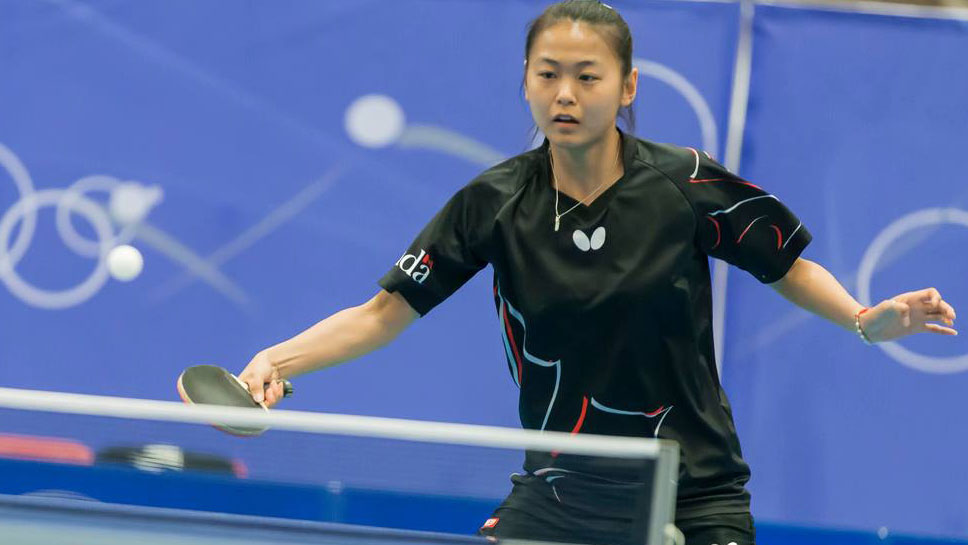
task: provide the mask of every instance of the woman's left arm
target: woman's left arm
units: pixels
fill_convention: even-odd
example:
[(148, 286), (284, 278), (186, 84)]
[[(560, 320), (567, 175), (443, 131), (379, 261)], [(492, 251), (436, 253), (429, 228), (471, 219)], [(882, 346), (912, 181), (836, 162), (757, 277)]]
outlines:
[[(898, 295), (884, 301), (860, 315), (861, 326), (871, 342), (887, 341), (920, 332), (931, 332), (946, 335), (957, 335), (957, 331), (939, 324), (952, 326), (956, 316), (954, 308), (943, 300), (937, 289), (929, 288)], [(769, 285), (786, 299), (806, 310), (825, 318), (850, 331), (855, 331), (855, 315), (864, 309), (831, 274), (819, 264), (799, 257), (792, 267), (782, 279)]]

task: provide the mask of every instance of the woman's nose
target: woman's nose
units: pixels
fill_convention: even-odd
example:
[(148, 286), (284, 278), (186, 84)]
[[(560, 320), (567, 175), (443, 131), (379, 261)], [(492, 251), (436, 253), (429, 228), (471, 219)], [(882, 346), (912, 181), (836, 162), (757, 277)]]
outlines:
[(570, 104), (575, 102), (574, 94), (572, 93), (569, 84), (563, 84), (559, 89), (557, 96), (557, 103), (562, 104)]

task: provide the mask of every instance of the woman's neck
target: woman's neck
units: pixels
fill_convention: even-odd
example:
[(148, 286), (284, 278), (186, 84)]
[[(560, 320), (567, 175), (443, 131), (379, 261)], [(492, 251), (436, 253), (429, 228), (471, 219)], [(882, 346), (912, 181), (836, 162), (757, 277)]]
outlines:
[(621, 138), (617, 130), (613, 129), (600, 140), (582, 148), (563, 148), (550, 144), (555, 179), (558, 190), (576, 200), (583, 200), (593, 193), (600, 194), (624, 174), (621, 149)]

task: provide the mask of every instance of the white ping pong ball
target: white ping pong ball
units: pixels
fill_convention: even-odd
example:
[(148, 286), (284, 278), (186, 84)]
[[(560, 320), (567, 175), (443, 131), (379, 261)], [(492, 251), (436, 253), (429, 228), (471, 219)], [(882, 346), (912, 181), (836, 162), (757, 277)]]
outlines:
[(114, 279), (125, 282), (135, 279), (141, 272), (143, 268), (143, 257), (139, 250), (132, 246), (128, 245), (119, 245), (114, 248), (108, 253), (107, 260), (107, 264), (109, 272)]
[(387, 95), (371, 94), (356, 99), (347, 109), (344, 121), (345, 129), (351, 140), (361, 146), (372, 148), (385, 147), (396, 142), (403, 133), (405, 126), (405, 116), (402, 108), (397, 101)]

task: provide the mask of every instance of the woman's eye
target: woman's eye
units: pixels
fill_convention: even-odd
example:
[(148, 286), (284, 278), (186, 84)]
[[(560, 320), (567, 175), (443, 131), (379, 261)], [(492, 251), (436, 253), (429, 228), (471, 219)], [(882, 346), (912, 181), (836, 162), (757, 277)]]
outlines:
[[(578, 77), (583, 81), (588, 82), (600, 79), (594, 75), (584, 74)], [(551, 79), (556, 77), (556, 74), (552, 72), (539, 72), (538, 75), (540, 78), (547, 79)]]

